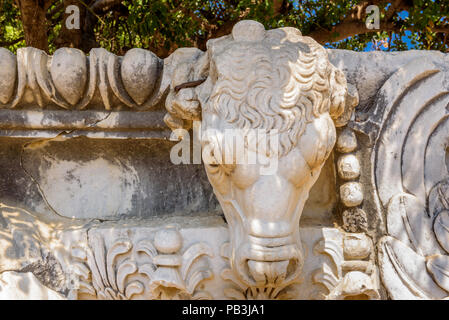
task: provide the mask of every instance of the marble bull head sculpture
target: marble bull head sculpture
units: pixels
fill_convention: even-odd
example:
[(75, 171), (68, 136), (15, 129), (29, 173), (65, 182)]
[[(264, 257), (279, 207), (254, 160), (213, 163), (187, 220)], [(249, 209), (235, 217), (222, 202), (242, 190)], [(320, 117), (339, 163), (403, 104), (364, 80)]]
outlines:
[[(253, 21), (241, 21), (235, 25), (231, 35), (207, 41), (207, 51), (188, 51), (189, 59), (184, 59), (173, 73), (171, 89), (166, 101), (167, 114), (165, 120), (172, 129), (190, 127), (193, 120), (201, 121), (201, 142), (206, 171), (229, 224), (231, 240), (229, 254), (232, 269), (240, 281), (251, 287), (271, 287), (287, 285), (298, 280), (304, 260), (299, 230), (299, 221), (310, 190), (316, 181), (325, 162), (333, 149), (336, 139), (336, 127), (346, 123), (354, 106), (354, 98), (348, 94), (348, 88), (344, 74), (329, 62), (326, 50), (311, 38), (302, 36), (298, 29), (282, 28), (266, 31), (261, 23)], [(222, 143), (227, 132), (237, 132), (234, 136), (242, 138), (244, 152), (236, 152), (227, 158), (233, 149)], [(275, 162), (270, 173), (262, 171)], [(259, 133), (266, 134), (267, 140), (260, 139)], [(255, 156), (256, 162), (247, 161), (250, 156)], [(257, 140), (249, 132), (257, 132)]]

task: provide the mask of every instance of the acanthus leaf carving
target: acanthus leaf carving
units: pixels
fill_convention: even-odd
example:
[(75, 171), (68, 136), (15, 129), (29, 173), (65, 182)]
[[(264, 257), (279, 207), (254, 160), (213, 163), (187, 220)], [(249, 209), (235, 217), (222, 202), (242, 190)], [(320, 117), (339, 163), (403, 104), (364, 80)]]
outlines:
[[(224, 288), (224, 293), (229, 299), (246, 300), (284, 300), (293, 299), (294, 297), (291, 286), (301, 282), (301, 279), (294, 279), (290, 282), (286, 282), (281, 279), (278, 283), (274, 283), (270, 286), (262, 285), (258, 287), (249, 285), (245, 282), (228, 266), (228, 267), (223, 270), (221, 274), (222, 279), (231, 283), (231, 287)], [(229, 261), (230, 243), (226, 243), (222, 245), (221, 254), (223, 258)]]
[(449, 292), (449, 256), (445, 255), (435, 255), (428, 258), (426, 265), (428, 270), (437, 284), (442, 288), (448, 292)]
[(75, 244), (72, 249), (73, 268), (78, 278), (78, 286), (71, 295), (77, 298), (88, 298), (123, 300), (136, 298), (155, 299), (210, 299), (211, 295), (198, 289), (199, 283), (214, 276), (206, 263), (200, 259), (207, 256), (212, 257), (213, 253), (208, 246), (202, 243), (192, 244), (183, 254), (179, 254), (182, 244), (182, 239), (178, 231), (170, 228), (156, 231), (154, 243), (148, 239), (142, 239), (135, 244), (129, 239), (119, 239), (115, 241), (107, 248), (103, 237), (99, 234), (95, 233), (89, 236), (88, 246), (83, 247)]
[[(85, 249), (86, 254), (77, 254), (76, 251), (84, 250), (80, 247), (74, 247), (72, 254), (78, 266), (77, 270), (83, 269), (79, 275), (82, 280), (80, 284), (81, 293), (86, 293), (96, 296), (100, 299), (112, 299), (117, 300), (130, 299), (132, 295), (142, 293), (143, 289), (142, 284), (136, 281), (127, 281), (127, 278), (135, 273), (137, 269), (136, 265), (128, 258), (121, 261), (117, 261), (118, 256), (128, 254), (132, 248), (132, 245), (128, 239), (120, 239), (116, 241), (110, 249), (106, 250), (103, 238), (95, 234), (90, 241), (89, 247)], [(128, 286), (139, 288), (142, 290), (128, 290)], [(92, 285), (87, 282), (91, 280)]]

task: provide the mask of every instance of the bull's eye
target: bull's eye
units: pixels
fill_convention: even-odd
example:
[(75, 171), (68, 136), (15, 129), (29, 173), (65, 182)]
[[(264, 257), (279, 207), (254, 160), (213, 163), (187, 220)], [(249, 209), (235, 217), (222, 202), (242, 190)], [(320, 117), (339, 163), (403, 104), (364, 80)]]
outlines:
[(206, 168), (209, 172), (211, 174), (220, 174), (228, 176), (231, 175), (235, 168), (235, 165), (219, 164), (213, 163), (209, 163), (211, 164), (205, 164)]
[(208, 172), (213, 175), (220, 173), (221, 173), (221, 165), (216, 163), (205, 163), (205, 167)]

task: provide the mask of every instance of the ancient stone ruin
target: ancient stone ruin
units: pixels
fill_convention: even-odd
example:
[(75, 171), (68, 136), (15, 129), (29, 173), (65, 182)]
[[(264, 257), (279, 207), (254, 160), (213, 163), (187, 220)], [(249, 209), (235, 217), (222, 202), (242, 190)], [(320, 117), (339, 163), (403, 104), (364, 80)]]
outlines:
[[(18, 48), (16, 56), (4, 48), (0, 50), (0, 298), (15, 299), (443, 299), (449, 297), (449, 120), (449, 55), (431, 51), (383, 52), (358, 52), (326, 49), (293, 27), (268, 30), (255, 21), (241, 21), (235, 25), (230, 35), (208, 41), (207, 51), (182, 47), (163, 60), (145, 49), (131, 49), (121, 58), (100, 48), (87, 54), (72, 48), (58, 49), (52, 57), (35, 48)], [(230, 131), (237, 142), (242, 141), (240, 153), (222, 142)]]

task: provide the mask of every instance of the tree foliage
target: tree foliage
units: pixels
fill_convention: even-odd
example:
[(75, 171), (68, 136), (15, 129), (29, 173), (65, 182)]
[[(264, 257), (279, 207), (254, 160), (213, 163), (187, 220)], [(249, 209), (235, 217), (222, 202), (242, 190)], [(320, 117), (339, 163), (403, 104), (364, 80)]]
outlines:
[[(87, 52), (92, 48), (100, 46), (120, 55), (134, 46), (151, 50), (161, 57), (165, 57), (179, 47), (194, 46), (204, 50), (208, 39), (218, 37), (229, 33), (236, 22), (243, 19), (253, 19), (262, 23), (268, 28), (291, 26), (300, 29), (304, 35), (309, 35), (327, 47), (356, 50), (377, 49), (387, 50), (426, 49), (449, 51), (449, 19), (449, 0), (407, 0), (381, 1), (337, 0), (333, 1), (319, 0), (298, 1), (284, 0), (233, 0), (229, 1), (179, 0), (144, 0), (128, 1), (106, 0), (0, 0), (0, 45), (14, 51), (18, 48), (28, 45), (35, 46), (51, 53), (59, 47), (75, 47)], [(377, 5), (380, 10), (380, 30), (367, 29), (365, 22), (367, 15), (366, 8), (370, 5)], [(68, 5), (77, 5), (80, 9), (80, 29), (74, 30), (66, 28), (65, 21), (69, 15), (65, 12)]]

